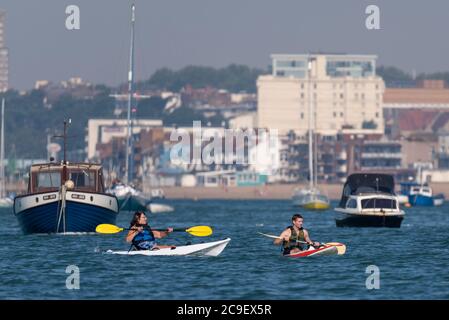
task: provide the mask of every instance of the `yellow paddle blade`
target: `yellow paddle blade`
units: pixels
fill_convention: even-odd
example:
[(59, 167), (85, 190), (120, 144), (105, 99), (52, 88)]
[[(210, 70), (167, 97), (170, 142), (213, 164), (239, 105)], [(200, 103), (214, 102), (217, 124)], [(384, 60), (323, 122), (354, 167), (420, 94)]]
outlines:
[(110, 224), (101, 224), (96, 227), (96, 231), (97, 233), (108, 234), (114, 234), (123, 231), (124, 229), (114, 225)]
[(213, 232), (211, 227), (209, 226), (195, 226), (185, 230), (187, 232), (192, 235), (200, 237), (210, 236)]
[(335, 246), (335, 248), (337, 248), (338, 255), (342, 255), (345, 254), (346, 250), (346, 246), (344, 244), (336, 242), (333, 242), (329, 243), (325, 243), (325, 245), (330, 246)]

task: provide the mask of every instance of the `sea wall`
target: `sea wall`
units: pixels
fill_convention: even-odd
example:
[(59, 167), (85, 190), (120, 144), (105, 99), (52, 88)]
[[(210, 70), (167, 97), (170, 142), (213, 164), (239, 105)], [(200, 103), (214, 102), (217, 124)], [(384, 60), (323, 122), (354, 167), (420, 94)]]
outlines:
[[(270, 185), (259, 187), (173, 187), (163, 188), (167, 199), (290, 199), (295, 188), (302, 188), (306, 185), (294, 184), (282, 184), (278, 185)], [(340, 200), (343, 184), (321, 184), (319, 186), (323, 193), (327, 194), (330, 199)], [(449, 199), (449, 183), (431, 183), (435, 194), (442, 193)]]

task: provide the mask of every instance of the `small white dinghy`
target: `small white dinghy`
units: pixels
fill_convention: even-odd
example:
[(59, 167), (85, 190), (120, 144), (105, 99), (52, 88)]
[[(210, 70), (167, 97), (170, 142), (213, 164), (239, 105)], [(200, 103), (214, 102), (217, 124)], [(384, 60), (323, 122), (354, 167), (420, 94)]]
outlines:
[(109, 250), (105, 253), (111, 254), (128, 255), (160, 256), (182, 256), (186, 255), (209, 256), (216, 256), (220, 255), (230, 241), (232, 239), (228, 238), (223, 240), (212, 242), (202, 243), (182, 246), (178, 246), (174, 249), (169, 248), (165, 248), (157, 250), (123, 251), (117, 251)]
[(158, 213), (173, 212), (174, 210), (174, 208), (172, 206), (163, 204), (153, 203), (149, 203), (151, 204), (147, 205), (147, 209), (152, 213)]

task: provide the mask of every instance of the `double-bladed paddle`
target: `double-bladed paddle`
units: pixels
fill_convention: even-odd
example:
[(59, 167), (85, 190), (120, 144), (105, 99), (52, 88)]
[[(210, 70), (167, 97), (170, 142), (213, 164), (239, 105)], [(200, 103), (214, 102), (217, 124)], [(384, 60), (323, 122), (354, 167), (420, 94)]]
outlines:
[[(187, 228), (179, 228), (173, 229), (173, 232), (186, 232), (194, 236), (201, 237), (210, 236), (213, 232), (211, 226), (195, 226)], [(101, 224), (96, 227), (96, 233), (109, 234), (113, 234), (121, 232), (127, 230), (131, 230), (131, 228), (122, 228), (115, 225), (109, 224)], [(154, 231), (167, 231), (167, 229), (151, 229)]]

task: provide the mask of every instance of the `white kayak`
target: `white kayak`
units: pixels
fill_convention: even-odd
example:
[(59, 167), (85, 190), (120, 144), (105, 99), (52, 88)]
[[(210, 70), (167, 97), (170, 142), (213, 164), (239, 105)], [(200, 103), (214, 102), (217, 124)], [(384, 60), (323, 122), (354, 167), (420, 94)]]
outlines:
[(128, 255), (160, 256), (181, 256), (188, 255), (211, 256), (218, 256), (225, 248), (231, 239), (228, 238), (223, 240), (212, 242), (202, 243), (182, 246), (178, 246), (174, 249), (169, 248), (165, 248), (157, 250), (151, 250), (129, 251), (117, 251), (109, 250), (105, 253), (111, 254)]

